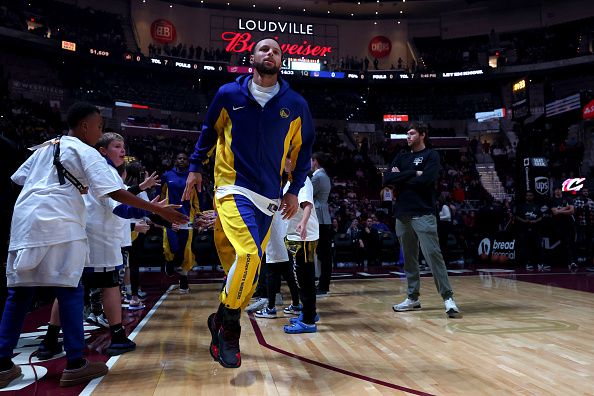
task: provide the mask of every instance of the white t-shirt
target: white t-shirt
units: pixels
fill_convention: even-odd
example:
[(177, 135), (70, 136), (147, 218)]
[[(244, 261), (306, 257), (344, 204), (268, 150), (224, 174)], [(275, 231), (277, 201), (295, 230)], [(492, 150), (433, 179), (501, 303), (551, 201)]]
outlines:
[[(107, 196), (101, 198), (97, 198), (92, 194), (87, 194), (84, 198), (85, 204), (88, 214), (86, 229), (89, 243), (90, 257), (90, 262), (89, 267), (109, 267), (121, 265), (123, 262), (121, 251), (124, 230), (130, 232), (129, 221), (115, 215), (113, 211), (120, 203)], [(125, 190), (125, 186), (117, 171), (114, 167), (108, 165), (111, 172), (119, 181), (119, 187)]]
[(284, 240), (287, 229), (287, 221), (283, 220), (280, 210), (274, 214), (271, 225), (270, 236), (266, 250), (266, 263), (275, 263), (289, 261), (288, 252)]
[[(303, 241), (296, 229), (299, 223), (303, 219), (304, 209), (300, 206), (304, 202), (308, 202), (314, 205), (313, 192), (313, 186), (309, 177), (307, 177), (303, 187), (299, 190), (298, 197), (299, 208), (297, 213), (288, 221), (287, 230), (287, 239), (291, 241)], [(305, 241), (315, 241), (319, 239), (319, 224), (316, 213), (315, 208), (312, 207), (311, 214), (307, 223), (307, 233)], [(283, 190), (283, 194), (286, 194), (290, 185), (288, 181)]]
[[(87, 235), (85, 231), (86, 213), (83, 197), (76, 187), (68, 181), (60, 186), (57, 170), (53, 164), (53, 143), (36, 150), (11, 177), (14, 183), (24, 186), (15, 204), (11, 225), (10, 251), (33, 247), (47, 246), (72, 241), (86, 239)], [(114, 177), (105, 160), (95, 149), (74, 137), (62, 136), (60, 143), (60, 161), (65, 168), (94, 194), (101, 197), (120, 189), (120, 177)]]
[(255, 83), (252, 78), (248, 84), (248, 88), (254, 97), (255, 101), (256, 100), (263, 108), (267, 102), (279, 92), (280, 86), (278, 82), (271, 87), (262, 87)]

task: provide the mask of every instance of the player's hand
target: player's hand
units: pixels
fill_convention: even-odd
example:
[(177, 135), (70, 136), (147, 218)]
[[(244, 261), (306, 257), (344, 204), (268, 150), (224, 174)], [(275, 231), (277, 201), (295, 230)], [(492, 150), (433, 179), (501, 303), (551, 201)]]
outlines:
[(213, 229), (217, 217), (216, 212), (212, 211), (206, 211), (198, 214), (196, 216), (193, 223), (193, 227), (199, 232), (203, 232), (204, 231)]
[(150, 229), (150, 225), (143, 221), (138, 221), (140, 222), (134, 223), (134, 231), (139, 232), (137, 233), (145, 234)]
[(177, 209), (182, 207), (182, 205), (172, 204), (168, 204), (167, 202), (167, 198), (164, 199), (160, 201), (159, 200), (160, 197), (157, 196), (150, 202), (162, 208), (172, 208)]
[(296, 230), (296, 232), (299, 233), (301, 240), (306, 240), (307, 234), (307, 224), (302, 222), (301, 222), (297, 225)]
[(280, 208), (283, 221), (284, 220), (290, 219), (297, 213), (298, 207), (298, 200), (297, 196), (291, 193), (286, 193), (283, 197), (281, 201)]
[(201, 191), (202, 181), (202, 177), (201, 173), (197, 172), (189, 172), (188, 176), (186, 180), (186, 185), (182, 197), (182, 201), (186, 201), (191, 199), (192, 195), (197, 191)]
[(168, 205), (164, 207), (159, 207), (158, 211), (154, 212), (166, 220), (173, 224), (184, 224), (189, 222), (189, 218), (185, 215), (175, 209), (176, 206), (179, 207), (179, 205)]
[(160, 182), (161, 182), (159, 175), (158, 176), (155, 170), (149, 177), (148, 172), (145, 171), (144, 174), (145, 174), (145, 178), (143, 182), (139, 184), (139, 186), (142, 191), (146, 190), (155, 186), (161, 186)]

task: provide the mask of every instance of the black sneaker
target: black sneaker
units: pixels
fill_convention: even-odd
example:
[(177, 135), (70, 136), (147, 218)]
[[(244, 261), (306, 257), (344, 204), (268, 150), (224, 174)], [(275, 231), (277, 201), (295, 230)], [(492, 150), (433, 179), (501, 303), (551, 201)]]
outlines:
[(136, 344), (132, 341), (127, 338), (120, 342), (111, 342), (110, 346), (106, 350), (106, 354), (109, 356), (114, 356), (118, 355), (135, 350)]
[(63, 352), (63, 348), (61, 343), (46, 345), (43, 341), (39, 346), (37, 351), (36, 356), (38, 360), (47, 360)]
[(217, 313), (212, 313), (207, 320), (207, 325), (210, 331), (211, 335), (211, 341), (209, 350), (211, 355), (215, 361), (219, 361), (219, 337), (218, 333), (221, 326), (221, 322), (217, 322)]
[(218, 333), (219, 353), (219, 363), (226, 368), (237, 368), (241, 366), (241, 355), (239, 346), (239, 342), (241, 330), (241, 326), (234, 326), (234, 330), (227, 330), (222, 326), (221, 326)]
[(577, 273), (579, 269), (578, 265), (576, 263), (572, 262), (568, 267), (569, 267), (569, 271), (572, 273)]

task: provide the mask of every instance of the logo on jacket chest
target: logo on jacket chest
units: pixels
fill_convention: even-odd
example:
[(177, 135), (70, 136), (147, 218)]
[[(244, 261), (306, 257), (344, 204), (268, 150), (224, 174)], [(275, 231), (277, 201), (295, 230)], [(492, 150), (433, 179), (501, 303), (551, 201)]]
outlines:
[(287, 108), (281, 108), (279, 113), (280, 117), (285, 119), (289, 117), (290, 115), (290, 110)]
[(413, 161), (414, 165), (416, 166), (420, 165), (423, 161), (423, 157), (416, 157)]

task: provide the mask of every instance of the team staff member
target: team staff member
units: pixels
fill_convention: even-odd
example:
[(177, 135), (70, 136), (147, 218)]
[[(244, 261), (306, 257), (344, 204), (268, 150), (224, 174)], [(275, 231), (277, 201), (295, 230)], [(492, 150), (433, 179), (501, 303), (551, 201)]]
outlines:
[(239, 367), (241, 363), (239, 344), (241, 309), (246, 307), (256, 287), (262, 255), (267, 243), (272, 216), (278, 207), (281, 196), (281, 175), (291, 146), (290, 160), (294, 166), (291, 186), (280, 202), (281, 215), (286, 219), (291, 218), (298, 209), (297, 195), (304, 182), (310, 167), (311, 150), (314, 138), (314, 128), (307, 102), (278, 77), (282, 60), (280, 45), (275, 39), (265, 38), (255, 43), (250, 60), (254, 68), (253, 76), (241, 76), (234, 82), (221, 86), (209, 107), (201, 134), (190, 160), (190, 170), (182, 200), (190, 199), (196, 185), (200, 191), (202, 166), (216, 148), (214, 171), (216, 195), (215, 204), (218, 215), (215, 227), (215, 242), (221, 263), (227, 275), (226, 283), (220, 295), (221, 303), (217, 312), (209, 316), (208, 324), (212, 337), (210, 349), (212, 356), (225, 367)]
[(453, 292), (448, 278), (447, 271), (439, 245), (435, 212), (435, 190), (434, 186), (439, 174), (440, 166), (439, 153), (425, 146), (425, 140), (427, 133), (426, 128), (414, 127), (407, 132), (407, 143), (411, 152), (399, 153), (391, 164), (391, 172), (386, 173), (384, 177), (385, 184), (391, 184), (396, 186), (397, 195), (396, 208), (396, 232), (403, 250), (405, 263), (404, 268), (406, 274), (408, 286), (408, 296), (402, 303), (394, 305), (393, 309), (398, 312), (421, 309), (421, 305), (418, 298), (420, 293), (420, 279), (418, 259), (419, 245), (432, 271), (437, 288), (444, 301), (447, 315), (452, 318), (462, 317), (453, 299)]

